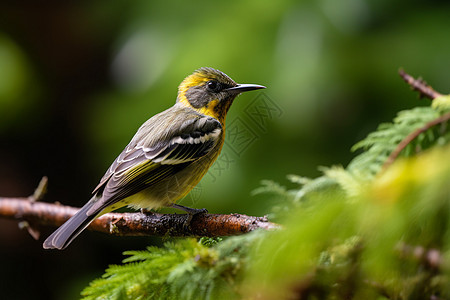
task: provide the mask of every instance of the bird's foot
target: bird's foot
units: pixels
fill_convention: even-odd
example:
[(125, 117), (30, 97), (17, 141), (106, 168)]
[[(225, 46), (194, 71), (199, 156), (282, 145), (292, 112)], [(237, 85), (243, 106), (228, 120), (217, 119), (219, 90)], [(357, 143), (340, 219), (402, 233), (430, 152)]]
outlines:
[(194, 216), (200, 214), (204, 214), (208, 213), (208, 210), (204, 208), (200, 209), (197, 209), (184, 206), (176, 204), (172, 204), (172, 206), (171, 207), (179, 209), (184, 211), (187, 212), (187, 217), (183, 225), (183, 227), (189, 230), (190, 232), (191, 228), (190, 225), (192, 220)]
[(140, 211), (142, 214), (148, 215), (152, 215), (155, 213), (149, 209), (143, 208), (141, 208)]

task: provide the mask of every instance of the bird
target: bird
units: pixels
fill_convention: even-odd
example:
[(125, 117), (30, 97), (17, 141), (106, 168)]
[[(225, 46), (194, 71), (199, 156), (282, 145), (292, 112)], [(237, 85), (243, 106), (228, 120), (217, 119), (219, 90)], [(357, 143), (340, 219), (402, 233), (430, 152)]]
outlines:
[(69, 219), (48, 237), (43, 244), (44, 249), (64, 249), (95, 219), (104, 214), (126, 206), (136, 209), (150, 210), (165, 207), (171, 207), (183, 210), (191, 216), (207, 210), (186, 207), (175, 203), (190, 192), (199, 182), (220, 154), (225, 138), (225, 122), (226, 116), (235, 98), (243, 92), (267, 88), (265, 86), (254, 84), (238, 84), (223, 72), (209, 67), (201, 67), (185, 78), (179, 86), (175, 104), (166, 110), (155, 115), (142, 124), (130, 142), (113, 162), (92, 192), (92, 198)]

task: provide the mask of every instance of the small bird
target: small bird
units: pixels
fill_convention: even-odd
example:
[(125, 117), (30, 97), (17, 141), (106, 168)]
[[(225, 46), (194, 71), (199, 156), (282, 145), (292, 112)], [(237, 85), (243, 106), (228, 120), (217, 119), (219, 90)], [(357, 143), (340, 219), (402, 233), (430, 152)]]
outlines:
[(228, 111), (235, 98), (243, 92), (265, 88), (264, 86), (253, 84), (238, 84), (221, 71), (205, 67), (197, 70), (183, 80), (179, 87), (176, 102), (172, 107), (152, 117), (141, 126), (130, 142), (111, 165), (94, 190), (92, 198), (73, 216), (47, 238), (42, 245), (46, 249), (64, 249), (96, 218), (104, 214), (125, 206), (129, 206), (136, 209), (154, 209), (162, 207), (172, 207), (186, 211), (190, 215), (205, 211), (175, 204), (195, 187), (220, 154), (225, 138), (225, 119)]

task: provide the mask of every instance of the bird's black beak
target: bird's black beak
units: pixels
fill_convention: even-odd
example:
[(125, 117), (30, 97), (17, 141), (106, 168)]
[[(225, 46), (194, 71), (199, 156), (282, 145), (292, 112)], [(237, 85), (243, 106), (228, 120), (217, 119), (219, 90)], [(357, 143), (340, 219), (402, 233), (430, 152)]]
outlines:
[(239, 84), (235, 86), (227, 89), (225, 90), (231, 93), (238, 94), (243, 92), (255, 90), (260, 89), (265, 89), (266, 87), (261, 85), (253, 84)]

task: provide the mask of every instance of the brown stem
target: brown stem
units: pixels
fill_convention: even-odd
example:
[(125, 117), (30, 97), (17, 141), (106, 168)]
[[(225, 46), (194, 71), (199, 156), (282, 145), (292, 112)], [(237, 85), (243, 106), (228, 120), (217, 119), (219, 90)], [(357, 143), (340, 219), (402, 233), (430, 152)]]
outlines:
[(440, 96), (442, 96), (443, 95), (437, 92), (423, 80), (419, 78), (417, 79), (414, 78), (403, 70), (404, 69), (400, 69), (398, 72), (401, 77), (406, 83), (410, 85), (412, 89), (419, 92), (421, 97), (426, 97), (430, 99), (434, 99)]
[[(190, 228), (184, 226), (188, 215), (184, 214), (165, 214), (153, 213), (149, 214), (139, 213), (108, 213), (93, 221), (87, 229), (102, 232), (113, 235), (124, 236), (146, 236), (150, 235), (179, 237), (182, 236), (206, 236), (211, 237), (237, 235), (249, 232), (259, 228), (266, 229), (274, 229), (279, 227), (279, 225), (269, 222), (266, 217), (256, 217), (238, 214), (223, 215), (219, 214), (201, 214), (195, 215), (190, 223)], [(77, 208), (55, 204), (30, 201), (30, 198), (0, 198), (0, 216), (12, 219), (18, 219), (25, 220), (31, 227), (39, 225), (50, 226), (60, 226), (78, 211)]]
[(450, 113), (446, 113), (438, 118), (427, 123), (422, 127), (417, 129), (416, 130), (412, 132), (402, 140), (392, 152), (386, 160), (384, 164), (383, 169), (385, 169), (392, 164), (403, 150), (415, 139), (422, 133), (435, 126), (446, 122), (450, 120)]
[[(434, 120), (431, 121), (425, 124), (423, 127), (419, 128), (412, 132), (402, 140), (392, 152), (386, 160), (382, 168), (385, 169), (391, 165), (397, 158), (404, 149), (415, 139), (422, 133), (435, 126), (446, 122), (450, 120), (450, 113), (447, 113)], [(411, 75), (407, 74), (404, 70), (400, 69), (399, 74), (405, 82), (409, 84), (413, 90), (418, 91), (422, 97), (426, 97), (432, 99), (434, 99), (442, 95), (434, 90), (431, 86), (427, 85), (426, 82), (421, 79), (414, 79)]]

